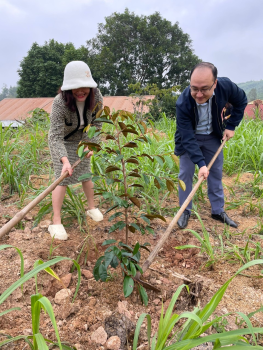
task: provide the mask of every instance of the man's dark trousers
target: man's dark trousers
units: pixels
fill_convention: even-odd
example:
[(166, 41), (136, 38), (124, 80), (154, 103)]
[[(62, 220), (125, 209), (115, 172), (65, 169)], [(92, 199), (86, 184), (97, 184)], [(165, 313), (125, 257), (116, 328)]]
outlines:
[[(222, 181), (223, 155), (223, 151), (221, 151), (210, 170), (209, 175), (207, 179), (208, 191), (208, 195), (211, 205), (212, 210), (212, 214), (220, 214), (224, 209), (224, 195)], [(183, 191), (179, 185), (179, 203), (181, 207), (188, 196), (192, 189), (192, 185), (195, 169), (195, 165), (190, 159), (186, 151), (184, 154), (180, 156), (180, 166), (179, 179), (184, 181), (187, 190)], [(215, 136), (214, 137), (213, 133), (209, 135), (198, 134), (195, 136), (199, 146), (205, 158), (206, 165), (208, 166), (209, 163), (219, 147), (220, 148), (221, 140)], [(187, 210), (191, 212), (192, 206), (192, 201), (187, 205)]]

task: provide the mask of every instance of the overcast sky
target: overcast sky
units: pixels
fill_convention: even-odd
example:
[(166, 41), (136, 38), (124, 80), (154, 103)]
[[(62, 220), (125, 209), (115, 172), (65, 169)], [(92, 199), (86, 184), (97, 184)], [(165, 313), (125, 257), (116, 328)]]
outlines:
[(21, 61), (27, 54), (34, 41), (43, 46), (45, 41), (52, 39), (62, 43), (72, 42), (76, 48), (85, 44), (87, 40), (95, 37), (99, 23), (105, 23), (104, 18), (115, 12), (123, 13), (126, 8), (138, 15), (150, 15), (157, 11), (166, 19), (173, 23), (178, 22), (183, 31), (189, 34), (192, 41), (192, 46), (196, 55), (203, 60), (211, 62), (217, 66), (220, 76), (227, 76), (236, 83), (263, 79), (263, 47), (262, 43), (263, 25), (263, 0), (118, 0), (4, 0), (0, 0), (0, 92), (4, 83), (10, 86), (16, 85), (18, 78), (17, 70)]

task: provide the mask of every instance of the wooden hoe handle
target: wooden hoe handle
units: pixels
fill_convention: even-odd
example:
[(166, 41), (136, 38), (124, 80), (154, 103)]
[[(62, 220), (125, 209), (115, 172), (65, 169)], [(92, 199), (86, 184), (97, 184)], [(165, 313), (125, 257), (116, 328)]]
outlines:
[[(146, 261), (144, 263), (142, 267), (143, 272), (145, 272), (151, 264), (169, 236), (173, 228), (182, 214), (186, 208), (188, 204), (192, 199), (198, 188), (204, 179), (203, 175), (195, 185), (178, 212), (177, 213), (169, 225), (167, 229), (158, 242)], [(222, 142), (222, 143), (213, 157), (210, 162), (207, 168), (210, 170), (214, 162), (225, 145), (226, 139)], [(139, 273), (135, 276), (139, 279), (140, 275)]]
[[(19, 212), (9, 221), (0, 229), (0, 238), (5, 234), (9, 232), (14, 226), (22, 220), (29, 211), (33, 208), (41, 201), (51, 192), (55, 189), (58, 184), (68, 176), (68, 171), (67, 171), (63, 174), (46, 189), (25, 207)], [(74, 169), (81, 161), (81, 159), (79, 159), (73, 164), (72, 169)]]

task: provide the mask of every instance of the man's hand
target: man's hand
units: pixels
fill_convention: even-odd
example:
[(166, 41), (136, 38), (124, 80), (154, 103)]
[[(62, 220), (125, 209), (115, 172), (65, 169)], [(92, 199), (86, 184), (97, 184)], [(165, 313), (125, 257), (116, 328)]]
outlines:
[[(86, 154), (86, 158), (89, 158), (93, 155), (93, 151), (90, 151), (90, 152)], [(84, 150), (84, 152), (89, 151), (89, 149), (87, 146)]]
[(201, 167), (199, 170), (198, 176), (199, 180), (203, 175), (204, 179), (208, 179), (207, 178), (209, 174), (209, 171), (207, 167), (205, 166)]
[(225, 129), (224, 133), (223, 138), (222, 140), (226, 140), (224, 139), (228, 140), (234, 136), (235, 132), (236, 131), (232, 130)]

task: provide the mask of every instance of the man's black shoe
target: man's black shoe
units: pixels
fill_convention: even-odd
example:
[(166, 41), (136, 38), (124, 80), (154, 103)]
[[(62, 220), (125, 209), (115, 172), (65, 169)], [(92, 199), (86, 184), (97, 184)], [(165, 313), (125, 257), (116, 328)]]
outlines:
[(187, 227), (190, 216), (190, 213), (188, 211), (184, 211), (179, 219), (178, 218), (177, 224), (179, 227), (179, 228), (183, 229)]
[(226, 223), (228, 225), (232, 227), (237, 228), (238, 226), (234, 221), (229, 218), (227, 214), (224, 211), (219, 214), (212, 214), (211, 217), (216, 220), (223, 222), (221, 223)]

